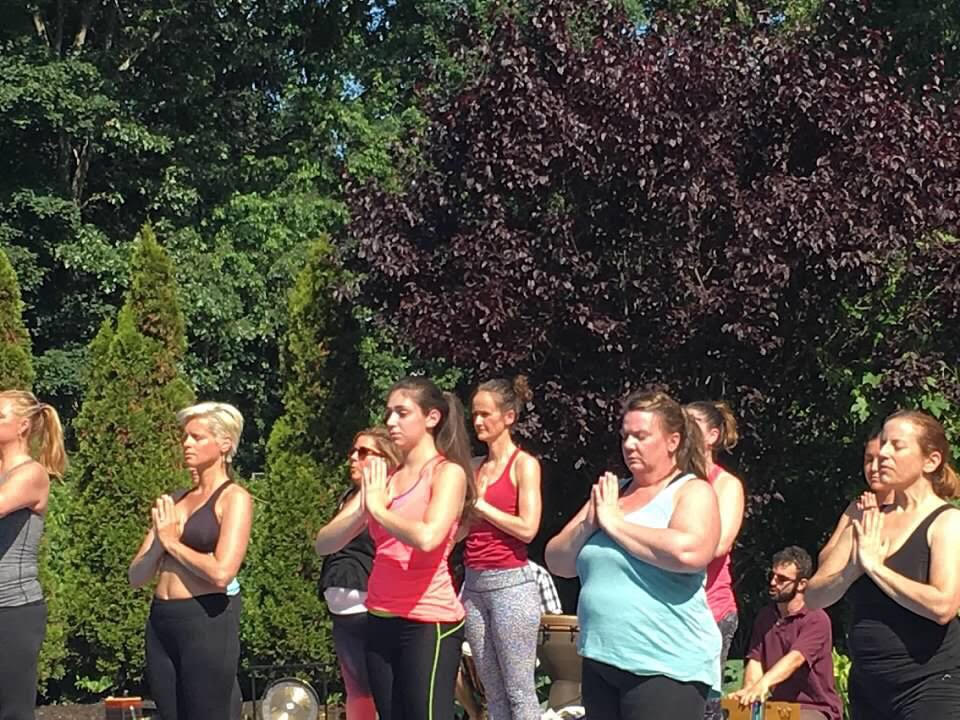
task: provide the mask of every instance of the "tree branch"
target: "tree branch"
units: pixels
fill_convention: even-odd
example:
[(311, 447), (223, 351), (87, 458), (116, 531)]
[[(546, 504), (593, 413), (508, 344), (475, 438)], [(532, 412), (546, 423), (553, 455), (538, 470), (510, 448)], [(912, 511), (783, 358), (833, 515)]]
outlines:
[(74, 154), (76, 162), (76, 169), (71, 186), (72, 193), (74, 201), (81, 205), (81, 198), (85, 188), (85, 181), (89, 170), (92, 152), (90, 137), (87, 137), (84, 141), (82, 147), (78, 153), (75, 149)]
[(96, 4), (96, 0), (89, 0), (81, 7), (80, 20), (80, 26), (74, 38), (73, 45), (73, 51), (79, 51), (84, 47), (88, 32), (91, 25)]
[(53, 49), (58, 55), (62, 53), (64, 28), (65, 22), (65, 13), (63, 0), (57, 0), (57, 7), (56, 28), (54, 40)]
[(129, 70), (143, 52), (152, 44), (158, 40), (171, 21), (169, 18), (153, 32), (148, 42), (132, 53), (117, 69), (121, 72)]
[(45, 23), (43, 19), (42, 15), (39, 11), (35, 11), (32, 16), (35, 29), (40, 40), (45, 44), (48, 49), (50, 49), (50, 42)]

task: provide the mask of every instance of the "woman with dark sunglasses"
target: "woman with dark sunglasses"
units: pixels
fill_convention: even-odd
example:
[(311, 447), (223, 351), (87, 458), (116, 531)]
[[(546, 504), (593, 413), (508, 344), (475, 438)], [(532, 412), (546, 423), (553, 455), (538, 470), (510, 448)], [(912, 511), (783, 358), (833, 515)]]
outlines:
[(359, 490), (364, 468), (372, 457), (382, 458), (391, 472), (400, 464), (400, 455), (385, 428), (371, 428), (362, 431), (355, 436), (349, 455), (350, 486), (340, 499), (337, 515), (317, 533), (315, 544), (316, 552), (325, 557), (321, 577), (321, 585), (333, 622), (333, 639), (345, 686), (347, 720), (376, 720), (376, 711), (369, 684), (365, 660), (367, 625), (366, 599), (367, 583), (372, 567), (374, 547), (364, 521), (357, 535), (358, 519), (363, 516)]

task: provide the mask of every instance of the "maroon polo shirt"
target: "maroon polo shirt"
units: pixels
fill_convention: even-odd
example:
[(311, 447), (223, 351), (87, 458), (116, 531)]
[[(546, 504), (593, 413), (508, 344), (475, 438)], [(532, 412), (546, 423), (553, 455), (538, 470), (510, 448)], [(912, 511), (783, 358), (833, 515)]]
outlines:
[(829, 616), (822, 610), (809, 611), (804, 609), (795, 614), (782, 617), (776, 603), (763, 608), (758, 614), (753, 627), (747, 660), (758, 660), (765, 672), (792, 650), (800, 652), (807, 662), (799, 668), (787, 679), (773, 689), (771, 699), (777, 701), (794, 702), (826, 714), (830, 720), (842, 720), (842, 703), (836, 692), (832, 660), (832, 630)]

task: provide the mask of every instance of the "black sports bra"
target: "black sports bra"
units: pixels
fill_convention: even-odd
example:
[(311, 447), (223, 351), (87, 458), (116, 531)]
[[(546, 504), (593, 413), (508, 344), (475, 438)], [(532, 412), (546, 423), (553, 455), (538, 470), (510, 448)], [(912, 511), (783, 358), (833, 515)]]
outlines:
[[(205, 503), (195, 510), (186, 520), (180, 540), (184, 545), (202, 553), (212, 553), (215, 549), (219, 538), (220, 526), (215, 510), (216, 500), (226, 487), (233, 482), (228, 480), (212, 493)], [(175, 498), (175, 502), (179, 502), (189, 491), (183, 491)]]

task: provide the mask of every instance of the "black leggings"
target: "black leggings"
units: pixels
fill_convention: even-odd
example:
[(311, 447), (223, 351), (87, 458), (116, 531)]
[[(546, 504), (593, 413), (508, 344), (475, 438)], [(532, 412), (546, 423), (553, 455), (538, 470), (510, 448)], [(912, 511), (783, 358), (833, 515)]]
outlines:
[(960, 670), (955, 673), (939, 673), (920, 681), (891, 688), (885, 683), (879, 682), (873, 677), (851, 672), (849, 682), (849, 692), (852, 720), (956, 720), (960, 715)]
[(697, 720), (703, 719), (708, 688), (705, 684), (678, 681), (664, 676), (640, 676), (594, 660), (583, 658), (581, 688), (587, 718), (602, 720)]
[(428, 623), (393, 617), (385, 618), (371, 614), (368, 618), (367, 667), (370, 685), (380, 720), (454, 720), (454, 688), (459, 665), (464, 633), (462, 621), (455, 623)]
[(232, 693), (236, 680), (239, 646), (236, 612), (230, 608), (229, 598), (224, 594), (210, 594), (182, 600), (153, 600), (146, 630), (146, 649), (147, 679), (162, 720), (230, 720)]
[[(239, 681), (239, 676), (235, 674), (233, 689), (231, 694), (230, 713), (231, 720), (241, 720), (242, 716), (242, 694)], [(238, 591), (237, 595), (229, 596), (230, 610), (235, 614), (235, 621), (239, 632), (240, 617), (242, 613), (242, 595)]]
[(37, 665), (40, 649), (44, 639), (47, 614), (46, 603), (42, 600), (20, 606), (0, 608), (0, 720), (33, 720), (37, 693)]

